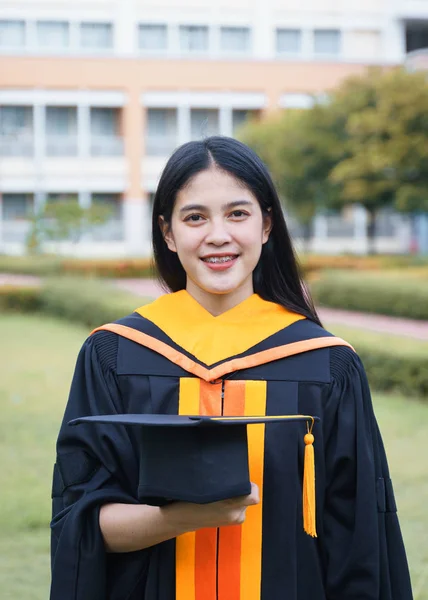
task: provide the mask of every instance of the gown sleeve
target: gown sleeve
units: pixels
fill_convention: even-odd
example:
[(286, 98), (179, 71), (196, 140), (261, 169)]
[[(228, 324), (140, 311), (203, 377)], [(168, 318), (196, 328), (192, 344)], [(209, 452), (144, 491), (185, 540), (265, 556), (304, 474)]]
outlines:
[(131, 597), (131, 591), (141, 579), (148, 559), (148, 550), (122, 554), (106, 554), (99, 524), (99, 510), (102, 505), (111, 502), (137, 504), (136, 493), (138, 482), (137, 453), (125, 427), (113, 427), (100, 424), (85, 424), (73, 427), (67, 425), (69, 420), (82, 416), (125, 412), (115, 371), (117, 347), (117, 337), (111, 332), (99, 332), (85, 342), (79, 354), (62, 425), (58, 436), (56, 462), (54, 469), (52, 493), (51, 552), (51, 600), (101, 600)]
[(331, 349), (331, 381), (325, 402), (324, 418), (325, 468), (326, 479), (321, 543), (325, 560), (325, 574), (326, 596), (329, 600), (412, 600), (410, 578), (385, 451), (373, 409), (370, 392), (365, 372), (359, 357), (350, 348)]

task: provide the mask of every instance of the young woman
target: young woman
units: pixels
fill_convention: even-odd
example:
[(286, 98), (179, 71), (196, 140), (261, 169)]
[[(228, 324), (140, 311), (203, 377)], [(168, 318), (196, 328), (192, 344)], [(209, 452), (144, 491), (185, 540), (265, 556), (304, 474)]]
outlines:
[[(117, 325), (91, 334), (80, 353), (58, 442), (53, 488), (51, 600), (387, 600), (412, 598), (407, 566), (385, 454), (373, 411), (365, 372), (353, 348), (328, 334), (322, 327), (300, 274), (277, 194), (265, 166), (253, 151), (234, 139), (214, 137), (180, 147), (169, 160), (160, 179), (153, 207), (153, 242), (155, 262), (161, 279), (171, 292), (118, 321)], [(229, 415), (318, 415), (321, 421), (315, 425), (316, 527), (308, 536), (302, 526), (302, 468), (304, 445), (299, 423), (285, 429), (273, 423), (247, 435), (252, 489), (250, 495), (202, 504), (176, 501), (161, 507), (141, 503), (140, 440), (135, 428), (103, 424), (68, 427), (69, 420), (83, 416), (130, 413)], [(121, 334), (124, 330), (136, 332), (135, 342)]]

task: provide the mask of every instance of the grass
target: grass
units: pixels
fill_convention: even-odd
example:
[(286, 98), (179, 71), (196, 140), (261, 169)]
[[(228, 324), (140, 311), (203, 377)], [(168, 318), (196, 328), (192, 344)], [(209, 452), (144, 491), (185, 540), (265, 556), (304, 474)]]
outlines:
[[(54, 460), (54, 443), (62, 416), (77, 352), (88, 332), (84, 327), (34, 315), (10, 315), (0, 317), (0, 362), (7, 366), (0, 379), (0, 454), (3, 460), (0, 475), (0, 578), (1, 599), (47, 600), (49, 584), (49, 535), (51, 471)], [(428, 517), (424, 498), (428, 498), (428, 458), (423, 452), (426, 441), (428, 405), (395, 396), (375, 395), (375, 407), (386, 445), (414, 584), (415, 600), (428, 600), (428, 547), (426, 540)], [(352, 343), (357, 343), (349, 330), (346, 338)], [(334, 333), (342, 336), (341, 328), (333, 326)], [(402, 349), (402, 339), (397, 341), (397, 348)]]

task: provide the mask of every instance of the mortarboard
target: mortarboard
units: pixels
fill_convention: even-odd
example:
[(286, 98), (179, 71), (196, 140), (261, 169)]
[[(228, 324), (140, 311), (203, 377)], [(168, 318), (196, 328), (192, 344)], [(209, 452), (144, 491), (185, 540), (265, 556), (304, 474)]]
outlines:
[(251, 492), (248, 456), (247, 427), (253, 424), (264, 423), (303, 421), (307, 423), (307, 432), (304, 438), (305, 450), (303, 493), (304, 530), (311, 536), (316, 537), (315, 516), (315, 480), (312, 426), (317, 417), (303, 415), (238, 417), (143, 414), (116, 414), (83, 417), (72, 420), (68, 424), (99, 423), (140, 427), (141, 433), (141, 448), (138, 499), (141, 503), (160, 506), (173, 501), (182, 501), (202, 504), (247, 495)]

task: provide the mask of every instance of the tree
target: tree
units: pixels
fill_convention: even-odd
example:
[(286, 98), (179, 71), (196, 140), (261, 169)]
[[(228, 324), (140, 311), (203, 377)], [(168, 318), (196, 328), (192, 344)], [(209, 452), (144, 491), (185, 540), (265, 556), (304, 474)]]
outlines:
[(311, 111), (291, 110), (258, 123), (253, 123), (244, 128), (241, 133), (241, 139), (255, 150), (268, 166), (277, 187), (281, 199), (285, 205), (297, 219), (303, 228), (304, 239), (307, 244), (311, 236), (313, 219), (318, 210), (325, 205), (326, 198), (336, 193), (336, 186), (327, 179), (332, 166), (338, 161), (337, 151), (342, 152), (335, 139), (338, 133), (331, 121), (331, 116), (322, 105), (318, 104)]
[[(358, 202), (364, 205), (369, 214), (368, 231), (371, 252), (373, 248), (376, 212), (383, 206), (394, 206), (397, 210), (408, 213), (428, 210), (428, 84), (424, 75), (408, 73), (402, 69), (395, 69), (387, 72), (370, 71), (367, 76), (359, 81), (371, 93), (371, 102), (355, 113), (350, 112), (346, 124), (347, 139), (346, 146), (346, 157), (333, 168), (330, 176), (331, 180), (341, 186), (340, 203)], [(335, 94), (331, 106), (332, 110), (345, 107), (353, 93), (351, 81)]]
[(367, 230), (370, 252), (374, 251), (374, 241), (376, 217), (381, 207), (390, 206), (405, 212), (428, 211), (428, 84), (424, 74), (411, 74), (402, 69), (384, 70), (370, 68), (364, 76), (348, 78), (321, 103), (317, 103), (309, 110), (288, 110), (274, 119), (250, 126), (242, 131), (242, 139), (257, 151), (271, 170), (281, 196), (309, 233), (314, 214), (322, 208), (338, 210), (352, 203), (363, 204), (369, 215)]
[(104, 206), (97, 203), (85, 208), (79, 205), (77, 199), (67, 198), (57, 202), (49, 202), (44, 205), (42, 209), (35, 214), (32, 220), (32, 226), (27, 241), (27, 249), (31, 252), (39, 252), (44, 241), (54, 241), (58, 242), (67, 240), (76, 243), (80, 240), (83, 234), (89, 231), (95, 226), (100, 225), (108, 221), (111, 217), (112, 212), (110, 207)]

